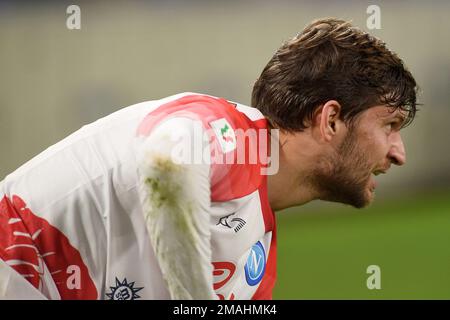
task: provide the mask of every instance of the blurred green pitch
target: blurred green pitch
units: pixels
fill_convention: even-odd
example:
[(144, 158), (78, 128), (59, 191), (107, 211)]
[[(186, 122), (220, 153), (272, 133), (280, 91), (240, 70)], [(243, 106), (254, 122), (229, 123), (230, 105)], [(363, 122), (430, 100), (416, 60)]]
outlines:
[[(277, 214), (278, 228), (278, 278), (274, 293), (274, 299), (450, 299), (450, 192), (442, 192), (438, 194), (430, 195), (374, 204), (367, 209), (357, 210), (347, 206), (332, 204), (319, 208), (301, 207)], [(365, 272), (369, 265), (378, 265), (381, 269), (381, 290), (369, 290), (366, 285), (367, 278), (371, 275)]]

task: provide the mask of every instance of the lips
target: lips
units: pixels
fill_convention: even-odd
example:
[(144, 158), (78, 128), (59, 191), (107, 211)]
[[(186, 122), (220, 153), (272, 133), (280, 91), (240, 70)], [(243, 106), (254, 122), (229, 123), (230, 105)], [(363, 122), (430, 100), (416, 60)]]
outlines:
[(372, 176), (370, 179), (369, 186), (369, 187), (372, 192), (376, 189), (377, 185), (377, 183), (373, 178)]
[(389, 170), (391, 165), (389, 163), (388, 165), (382, 168), (374, 170), (373, 172), (372, 170), (372, 174), (374, 174), (376, 176), (380, 174), (386, 174), (388, 170)]
[(390, 163), (388, 166), (378, 169), (372, 171), (370, 177), (370, 183), (369, 181), (370, 186), (369, 187), (372, 192), (376, 189), (377, 185), (377, 183), (373, 176), (377, 176), (381, 174), (386, 174), (387, 172), (390, 168)]

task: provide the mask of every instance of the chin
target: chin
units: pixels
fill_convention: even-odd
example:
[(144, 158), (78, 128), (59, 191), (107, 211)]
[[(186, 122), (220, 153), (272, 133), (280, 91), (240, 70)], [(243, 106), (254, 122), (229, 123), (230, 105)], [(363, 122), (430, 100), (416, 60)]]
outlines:
[(352, 203), (350, 204), (354, 207), (359, 209), (364, 208), (368, 206), (374, 201), (375, 195), (374, 190), (370, 189), (366, 189), (364, 194), (359, 197)]
[(365, 200), (365, 201), (349, 203), (352, 206), (357, 209), (361, 209), (366, 207), (373, 201), (369, 200)]
[(349, 205), (358, 209), (366, 207), (371, 204), (374, 199), (375, 195), (374, 191), (376, 186), (370, 178), (366, 179), (361, 179), (345, 176), (344, 179), (341, 175), (337, 179), (336, 176), (332, 178), (323, 178), (321, 181), (322, 191), (323, 189), (321, 200), (330, 201)]
[(350, 194), (341, 194), (337, 196), (336, 195), (327, 197), (320, 198), (321, 200), (334, 202), (352, 206), (353, 207), (359, 209), (366, 207), (372, 202), (374, 197), (371, 191), (367, 189), (366, 190), (365, 192), (354, 192)]
[(375, 195), (374, 190), (370, 189), (371, 188), (367, 188), (362, 192), (357, 192), (347, 198), (347, 201), (341, 201), (344, 203), (353, 206), (354, 208), (361, 209), (366, 207), (370, 205), (373, 201), (375, 197)]

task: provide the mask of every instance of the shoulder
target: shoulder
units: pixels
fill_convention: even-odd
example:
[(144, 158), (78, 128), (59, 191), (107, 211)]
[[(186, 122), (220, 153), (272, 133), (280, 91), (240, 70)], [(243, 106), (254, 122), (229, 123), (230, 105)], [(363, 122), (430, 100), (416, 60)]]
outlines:
[(186, 118), (199, 121), (205, 129), (213, 129), (222, 124), (227, 124), (232, 129), (247, 129), (251, 127), (261, 125), (260, 122), (265, 120), (264, 116), (256, 109), (237, 103), (229, 101), (225, 99), (203, 94), (193, 93), (183, 93), (161, 100), (161, 104), (146, 115), (139, 125), (137, 131), (137, 135), (147, 135), (160, 123), (171, 118)]
[[(157, 128), (164, 127), (164, 131), (173, 134), (180, 129), (180, 126), (187, 126), (193, 123), (201, 125), (203, 134), (205, 133), (209, 140), (211, 163), (211, 200), (220, 202), (238, 198), (249, 194), (257, 190), (261, 184), (261, 166), (260, 155), (267, 153), (267, 144), (260, 144), (261, 137), (267, 136), (267, 122), (263, 115), (256, 109), (224, 99), (202, 94), (188, 93), (177, 96), (169, 101), (167, 99), (156, 108), (147, 114), (140, 124), (137, 130), (137, 136), (149, 136)], [(180, 130), (186, 132), (191, 132), (196, 136), (196, 130)], [(176, 121), (183, 118), (185, 121)]]

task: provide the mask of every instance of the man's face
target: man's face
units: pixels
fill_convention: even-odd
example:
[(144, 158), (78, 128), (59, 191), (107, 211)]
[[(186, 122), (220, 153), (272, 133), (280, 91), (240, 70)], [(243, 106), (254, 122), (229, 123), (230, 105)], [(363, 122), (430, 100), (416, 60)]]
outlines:
[(400, 109), (394, 110), (385, 106), (377, 106), (364, 111), (349, 130), (339, 147), (327, 159), (329, 165), (317, 169), (315, 173), (315, 182), (323, 200), (345, 203), (358, 208), (366, 207), (373, 199), (376, 186), (373, 176), (387, 171), (392, 163), (402, 166), (405, 162), (405, 149), (399, 132), (404, 120), (404, 114)]

